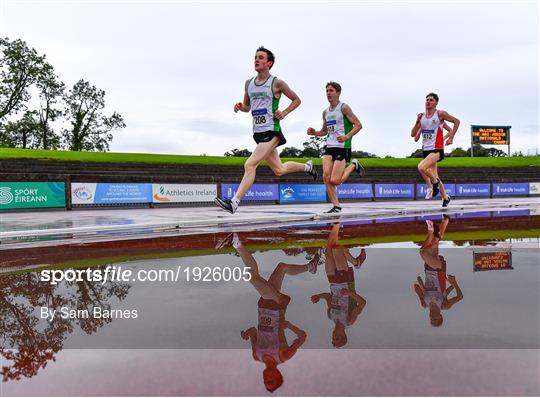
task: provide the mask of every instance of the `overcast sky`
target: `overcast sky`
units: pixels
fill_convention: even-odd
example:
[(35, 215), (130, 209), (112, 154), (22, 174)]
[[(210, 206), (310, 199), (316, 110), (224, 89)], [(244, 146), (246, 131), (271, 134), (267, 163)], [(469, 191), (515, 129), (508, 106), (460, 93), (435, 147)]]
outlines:
[[(68, 88), (82, 77), (106, 92), (107, 112), (118, 111), (128, 126), (115, 134), (110, 151), (221, 155), (232, 148), (253, 148), (250, 114), (232, 112), (234, 103), (242, 100), (244, 80), (254, 75), (253, 60), (255, 49), (262, 44), (276, 53), (276, 62), (271, 72), (286, 81), (302, 100), (302, 105), (281, 123), (289, 145), (300, 147), (307, 138), (305, 131), (308, 126), (321, 128), (321, 111), (327, 106), (324, 90), (327, 80), (339, 81), (343, 86), (342, 101), (348, 103), (365, 126), (353, 141), (353, 149), (400, 157), (407, 156), (419, 146), (408, 136), (417, 114), (423, 110), (425, 95), (432, 90), (440, 95), (439, 108), (459, 118), (462, 123), (453, 147), (470, 145), (470, 124), (511, 125), (511, 151), (531, 152), (539, 149), (539, 5), (537, 1), (508, 2), (360, 1), (256, 1), (45, 1), (0, 0), (0, 35), (23, 39), (40, 53), (44, 53)], [(285, 97), (281, 103), (281, 110), (289, 104)]]

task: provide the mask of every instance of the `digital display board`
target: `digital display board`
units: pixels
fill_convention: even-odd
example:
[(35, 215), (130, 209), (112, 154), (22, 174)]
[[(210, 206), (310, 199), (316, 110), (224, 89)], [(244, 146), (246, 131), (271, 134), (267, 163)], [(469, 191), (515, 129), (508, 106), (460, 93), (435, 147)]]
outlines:
[(502, 270), (503, 269), (513, 269), (512, 264), (512, 253), (509, 251), (501, 251), (497, 252), (493, 252), (489, 253), (483, 252), (474, 252), (474, 271)]
[(510, 139), (510, 130), (511, 126), (487, 126), (471, 125), (472, 142), (473, 144), (490, 145), (509, 145)]

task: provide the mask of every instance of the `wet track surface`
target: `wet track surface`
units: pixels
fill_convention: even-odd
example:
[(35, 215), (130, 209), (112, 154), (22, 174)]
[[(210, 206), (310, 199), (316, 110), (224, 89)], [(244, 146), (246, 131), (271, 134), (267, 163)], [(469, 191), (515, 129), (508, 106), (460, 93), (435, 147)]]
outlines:
[[(263, 380), (264, 361), (274, 358), (284, 381), (274, 394), (292, 395), (539, 395), (540, 310), (539, 217), (533, 208), (488, 209), (443, 215), (410, 214), (383, 218), (312, 220), (306, 223), (262, 228), (234, 225), (198, 231), (194, 234), (156, 235), (85, 242), (61, 241), (61, 245), (31, 245), (11, 240), (0, 249), (0, 284), (2, 395), (269, 395)], [(42, 270), (102, 270), (131, 271), (132, 278), (121, 281), (59, 281), (56, 285), (42, 281)], [(151, 282), (140, 278), (140, 271), (168, 271), (171, 279)], [(62, 317), (64, 309), (88, 311), (89, 317)], [(115, 310), (121, 317), (94, 316), (96, 306), (102, 312)], [(51, 320), (42, 319), (41, 307), (58, 311)], [(242, 274), (249, 267), (250, 281), (238, 280)]]

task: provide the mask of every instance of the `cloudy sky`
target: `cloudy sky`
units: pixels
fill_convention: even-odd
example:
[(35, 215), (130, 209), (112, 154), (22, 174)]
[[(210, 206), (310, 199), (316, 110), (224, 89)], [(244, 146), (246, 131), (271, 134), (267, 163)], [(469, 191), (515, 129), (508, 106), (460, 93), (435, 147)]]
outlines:
[(82, 77), (106, 92), (107, 112), (119, 111), (128, 126), (114, 135), (111, 151), (220, 155), (233, 148), (253, 148), (250, 114), (232, 112), (233, 104), (242, 99), (244, 81), (253, 74), (254, 50), (261, 44), (274, 51), (277, 60), (271, 72), (286, 81), (302, 100), (302, 105), (285, 119), (282, 125), (289, 144), (298, 147), (307, 139), (305, 132), (308, 126), (320, 128), (322, 111), (327, 105), (323, 89), (328, 80), (339, 81), (343, 85), (342, 100), (350, 105), (365, 127), (353, 142), (353, 149), (400, 157), (408, 155), (418, 147), (408, 135), (416, 116), (423, 108), (425, 94), (434, 90), (440, 97), (439, 107), (462, 120), (462, 125), (455, 140), (455, 146), (469, 147), (471, 124), (512, 125), (511, 150), (533, 153), (539, 149), (539, 3), (535, 1), (451, 1), (171, 1), (41, 1), (0, 0), (0, 34), (11, 39), (20, 38), (46, 56), (68, 87)]

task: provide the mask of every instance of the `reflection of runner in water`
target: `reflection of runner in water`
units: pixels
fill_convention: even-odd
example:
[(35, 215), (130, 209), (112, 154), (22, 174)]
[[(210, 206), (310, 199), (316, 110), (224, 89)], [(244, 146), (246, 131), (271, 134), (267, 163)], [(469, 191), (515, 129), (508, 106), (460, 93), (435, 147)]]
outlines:
[[(462, 292), (453, 275), (446, 275), (446, 262), (443, 256), (439, 256), (439, 243), (443, 236), (449, 222), (449, 217), (444, 217), (443, 221), (439, 225), (429, 220), (426, 221), (428, 228), (428, 233), (424, 242), (420, 250), (420, 254), (424, 262), (425, 274), (425, 282), (419, 275), (417, 278), (417, 283), (414, 284), (414, 289), (419, 298), (421, 306), (429, 310), (430, 323), (434, 326), (440, 326), (443, 322), (443, 318), (441, 310), (449, 309), (463, 298)], [(453, 298), (449, 298), (450, 293), (455, 290), (456, 294)], [(447, 280), (450, 286), (446, 287)]]
[[(306, 339), (306, 333), (295, 325), (285, 319), (285, 313), (290, 300), (288, 295), (281, 293), (282, 283), (285, 275), (296, 275), (308, 271), (308, 265), (296, 265), (279, 263), (274, 270), (268, 280), (261, 277), (256, 260), (240, 242), (238, 235), (234, 234), (232, 244), (242, 259), (246, 267), (250, 268), (251, 278), (250, 282), (261, 296), (258, 302), (258, 323), (257, 328), (253, 327), (241, 331), (241, 337), (245, 340), (250, 340), (254, 359), (264, 363), (263, 380), (267, 390), (273, 392), (283, 384), (283, 377), (277, 366), (292, 358)], [(285, 329), (289, 329), (296, 335), (296, 339), (289, 346), (285, 334)]]
[(330, 292), (313, 295), (310, 300), (316, 304), (321, 298), (325, 300), (327, 304), (327, 315), (334, 323), (334, 328), (332, 334), (332, 345), (337, 348), (344, 346), (347, 342), (347, 337), (345, 329), (353, 325), (364, 308), (366, 304), (366, 300), (356, 293), (355, 286), (354, 269), (348, 265), (349, 260), (356, 267), (360, 267), (367, 257), (364, 249), (356, 259), (350, 254), (349, 249), (338, 245), (338, 236), (340, 225), (336, 223), (332, 228), (326, 247), (326, 258), (325, 267), (328, 280), (330, 284)]

